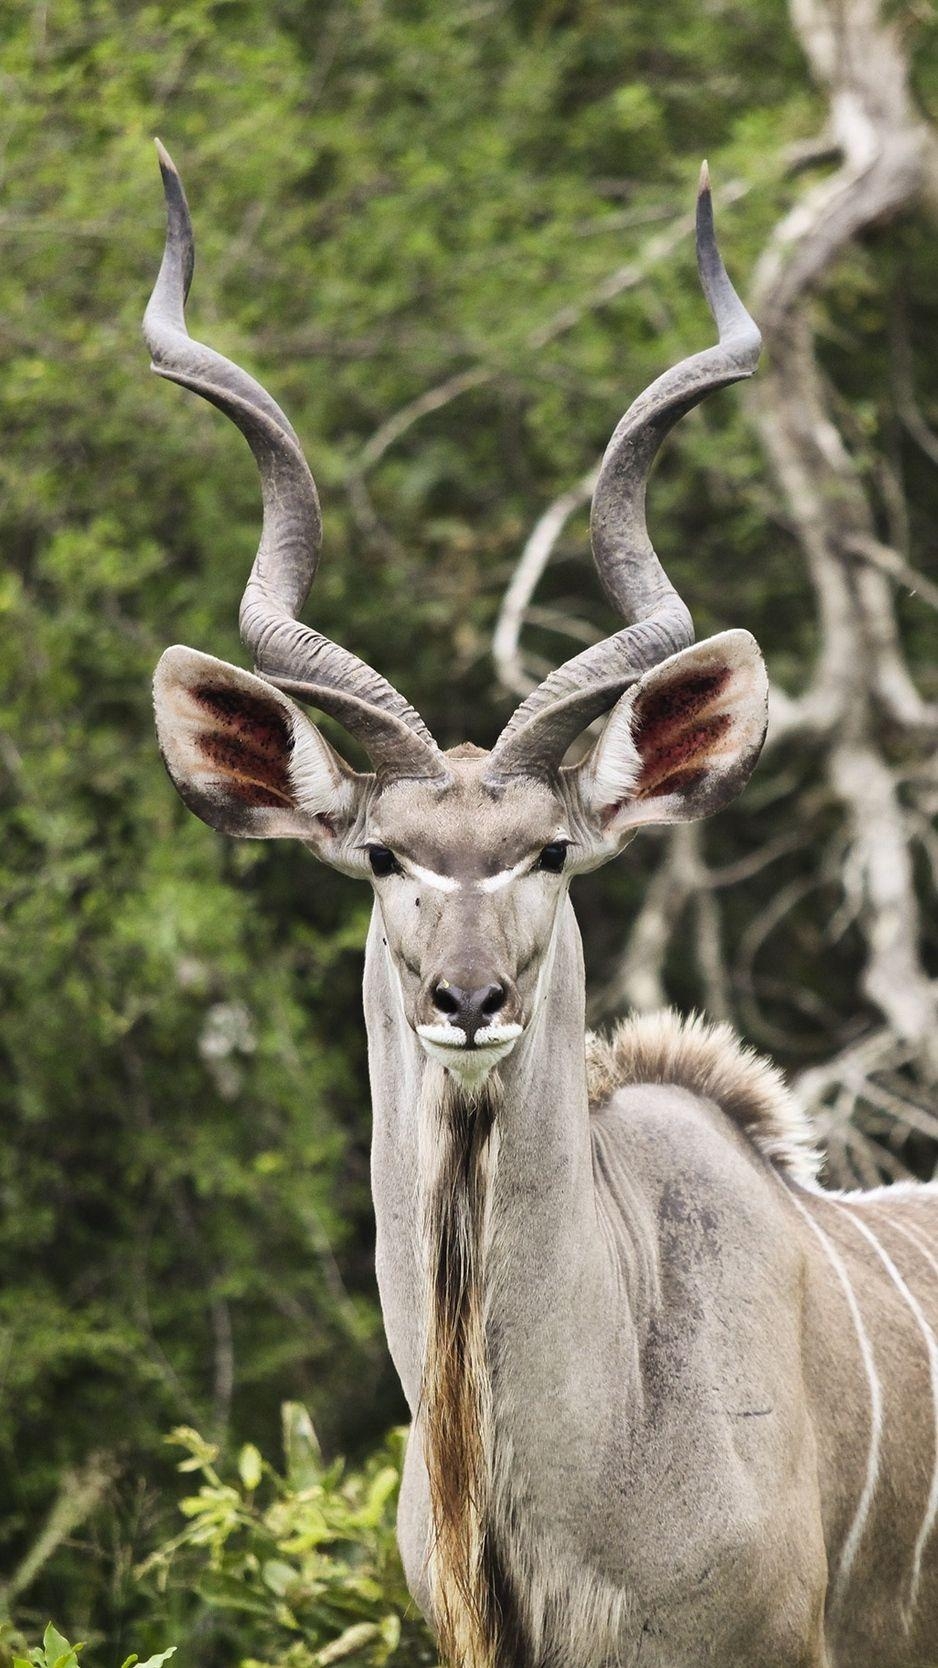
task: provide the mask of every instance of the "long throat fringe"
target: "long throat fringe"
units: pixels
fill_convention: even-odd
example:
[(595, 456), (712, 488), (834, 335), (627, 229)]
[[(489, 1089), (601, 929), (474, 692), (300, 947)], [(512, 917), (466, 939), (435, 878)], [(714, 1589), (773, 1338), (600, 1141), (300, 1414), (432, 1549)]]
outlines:
[(499, 1089), (486, 1085), (477, 1096), (468, 1096), (449, 1080), (428, 1072), (433, 1081), (422, 1111), (423, 1228), (427, 1295), (427, 1336), (421, 1399), (421, 1429), (430, 1489), (431, 1521), (429, 1571), (440, 1650), (450, 1668), (500, 1668), (500, 1608), (494, 1579), (491, 1513), (491, 1394), (486, 1352), (484, 1316), (488, 1214), (497, 1146), (496, 1114)]

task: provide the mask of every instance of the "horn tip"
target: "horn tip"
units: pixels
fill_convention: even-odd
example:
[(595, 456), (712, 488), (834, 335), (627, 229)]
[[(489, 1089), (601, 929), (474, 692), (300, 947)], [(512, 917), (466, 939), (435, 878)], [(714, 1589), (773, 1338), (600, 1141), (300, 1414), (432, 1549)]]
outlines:
[(158, 137), (154, 138), (161, 173), (166, 213), (166, 237), (163, 262), (145, 314), (144, 333), (153, 350), (153, 344), (146, 332), (165, 315), (173, 317), (176, 327), (185, 330), (182, 311), (191, 284), (194, 267), (194, 242), (190, 216), (183, 183), (169, 152)]
[[(708, 267), (719, 262), (715, 236), (713, 204), (710, 175), (708, 163), (705, 159), (701, 165), (696, 203), (696, 240), (699, 263), (702, 258)], [(704, 282), (705, 293), (709, 294), (708, 284), (713, 280), (705, 277)]]
[(178, 171), (167, 149), (159, 137), (154, 136), (154, 142), (161, 170), (165, 177), (167, 173), (179, 179)]
[(168, 151), (159, 138), (155, 136), (154, 141), (157, 152), (164, 192), (169, 218), (170, 235), (181, 233), (187, 241), (191, 241), (191, 224), (184, 186), (179, 171)]
[(168, 151), (157, 136), (154, 140), (158, 158), (166, 201), (172, 218), (174, 210), (181, 210), (183, 221), (187, 223), (189, 218), (184, 188), (180, 174)]

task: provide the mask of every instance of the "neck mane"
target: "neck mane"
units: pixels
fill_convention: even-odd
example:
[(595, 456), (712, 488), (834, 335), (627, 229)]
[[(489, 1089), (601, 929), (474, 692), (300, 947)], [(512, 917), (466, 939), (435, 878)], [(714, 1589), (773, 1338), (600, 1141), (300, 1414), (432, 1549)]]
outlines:
[(497, 1661), (499, 1609), (491, 1565), (492, 1425), (491, 1387), (485, 1329), (489, 1221), (493, 1173), (497, 1161), (500, 1085), (486, 1084), (475, 1097), (465, 1094), (439, 1067), (440, 1085), (435, 1072), (426, 1074), (421, 1123), (426, 1142), (421, 1216), (426, 1294), (426, 1343), (422, 1374), (420, 1415), (423, 1451), (428, 1474), (433, 1532), (428, 1563), (440, 1642), (445, 1658), (479, 1668)]

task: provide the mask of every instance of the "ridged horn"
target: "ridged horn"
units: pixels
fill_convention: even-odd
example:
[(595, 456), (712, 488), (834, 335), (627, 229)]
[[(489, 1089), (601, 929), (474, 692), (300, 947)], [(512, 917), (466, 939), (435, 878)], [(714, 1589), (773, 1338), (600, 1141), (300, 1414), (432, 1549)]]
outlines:
[(675, 423), (708, 394), (753, 374), (761, 351), (761, 335), (729, 279), (716, 242), (708, 164), (702, 164), (696, 211), (697, 261), (702, 287), (717, 327), (718, 344), (688, 357), (659, 377), (633, 402), (617, 427), (605, 453), (592, 503), (591, 536), (594, 559), (607, 596), (629, 625), (573, 657), (552, 673), (522, 702), (502, 732), (491, 756), (489, 775), (495, 780), (519, 774), (548, 774), (557, 769), (569, 744), (644, 672), (694, 641), (691, 615), (662, 568), (648, 534), (645, 515), (647, 477), (662, 442)]
[(380, 776), (449, 777), (441, 752), (419, 714), (391, 684), (359, 658), (297, 619), (318, 568), (322, 526), (317, 490), (293, 428), (275, 401), (254, 378), (223, 356), (189, 337), (184, 312), (194, 267), (194, 237), (182, 179), (163, 145), (156, 141), (168, 213), (162, 264), (144, 316), (143, 331), (156, 373), (201, 395), (232, 419), (247, 439), (259, 470), (264, 507), (261, 540), (240, 607), (240, 633), (260, 675), (336, 718), (367, 750)]

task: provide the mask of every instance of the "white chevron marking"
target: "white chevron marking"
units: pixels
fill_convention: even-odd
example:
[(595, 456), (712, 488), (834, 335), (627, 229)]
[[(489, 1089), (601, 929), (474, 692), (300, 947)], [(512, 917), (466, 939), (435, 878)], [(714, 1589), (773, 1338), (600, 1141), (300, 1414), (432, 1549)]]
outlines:
[(883, 1396), (872, 1347), (846, 1267), (838, 1249), (794, 1193), (789, 1192), (788, 1196), (805, 1218), (821, 1245), (843, 1289), (853, 1323), (868, 1384), (870, 1397), (870, 1439), (864, 1483), (854, 1516), (840, 1555), (832, 1596), (834, 1603), (841, 1603), (866, 1525), (878, 1481), (883, 1420)]

